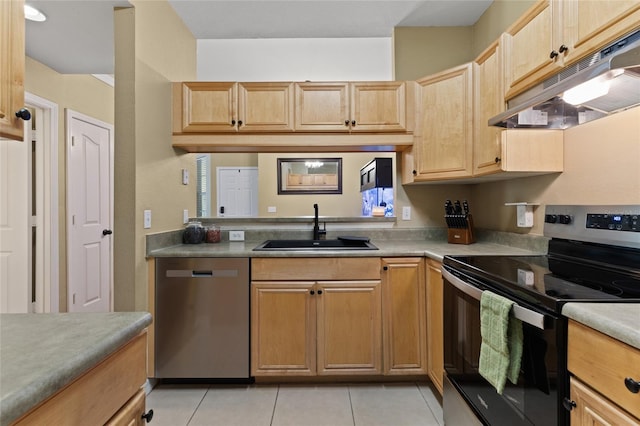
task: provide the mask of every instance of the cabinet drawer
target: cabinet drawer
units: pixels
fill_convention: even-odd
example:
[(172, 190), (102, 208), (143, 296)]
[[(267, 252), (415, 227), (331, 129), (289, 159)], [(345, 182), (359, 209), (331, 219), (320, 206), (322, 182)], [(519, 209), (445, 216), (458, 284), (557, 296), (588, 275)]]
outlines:
[(637, 349), (576, 322), (569, 320), (568, 335), (568, 370), (584, 382), (635, 416), (640, 418), (640, 393), (632, 393), (626, 387), (624, 381), (629, 377), (636, 381), (640, 381), (640, 350)]
[(375, 280), (380, 279), (380, 259), (376, 257), (353, 257), (351, 258), (252, 258), (251, 263), (251, 280), (348, 280)]

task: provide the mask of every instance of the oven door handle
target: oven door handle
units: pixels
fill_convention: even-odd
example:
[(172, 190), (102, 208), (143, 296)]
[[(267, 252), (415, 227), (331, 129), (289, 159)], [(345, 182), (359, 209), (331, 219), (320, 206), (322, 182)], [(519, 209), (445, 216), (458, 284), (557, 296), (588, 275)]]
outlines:
[[(512, 305), (512, 310), (514, 317), (537, 328), (544, 330), (544, 315), (526, 308), (524, 308), (515, 303)], [(452, 274), (444, 268), (442, 268), (442, 275), (445, 280), (449, 282), (455, 287), (464, 293), (479, 301), (483, 292), (483, 290), (465, 282)]]

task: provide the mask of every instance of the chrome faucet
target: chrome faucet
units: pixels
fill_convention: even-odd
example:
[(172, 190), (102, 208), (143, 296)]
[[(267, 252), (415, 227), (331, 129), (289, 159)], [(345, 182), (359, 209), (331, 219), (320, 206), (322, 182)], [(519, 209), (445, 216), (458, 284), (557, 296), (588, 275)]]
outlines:
[(318, 205), (319, 204), (315, 204), (313, 205), (314, 209), (314, 219), (313, 236), (313, 240), (317, 240), (324, 239), (326, 235), (326, 228), (322, 230), (320, 230), (319, 226)]

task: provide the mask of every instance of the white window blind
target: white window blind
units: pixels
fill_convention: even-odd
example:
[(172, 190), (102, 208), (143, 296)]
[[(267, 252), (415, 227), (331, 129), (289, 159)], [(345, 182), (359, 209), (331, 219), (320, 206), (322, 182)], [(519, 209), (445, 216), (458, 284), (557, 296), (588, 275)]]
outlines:
[(197, 217), (206, 217), (210, 216), (211, 201), (210, 158), (210, 154), (201, 154), (196, 157), (197, 169), (197, 180), (196, 184), (197, 190)]

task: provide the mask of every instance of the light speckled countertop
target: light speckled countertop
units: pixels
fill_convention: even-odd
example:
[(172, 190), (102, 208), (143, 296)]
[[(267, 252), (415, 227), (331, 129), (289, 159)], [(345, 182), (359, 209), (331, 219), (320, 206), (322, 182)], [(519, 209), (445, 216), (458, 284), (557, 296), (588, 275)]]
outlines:
[(583, 324), (612, 337), (640, 350), (640, 331), (638, 327), (640, 324), (640, 304), (636, 303), (568, 303), (563, 306), (562, 314)]
[(153, 250), (148, 253), (148, 257), (332, 257), (336, 256), (353, 257), (366, 257), (373, 256), (377, 257), (394, 256), (426, 256), (436, 260), (441, 261), (445, 255), (476, 255), (480, 254), (493, 255), (529, 255), (543, 253), (490, 242), (478, 242), (470, 245), (450, 244), (445, 241), (419, 240), (395, 240), (391, 239), (379, 240), (372, 239), (371, 241), (379, 250), (339, 250), (253, 251), (254, 248), (264, 241), (223, 242), (215, 244), (180, 244)]
[(144, 312), (121, 313), (72, 313), (50, 314), (0, 314), (0, 426), (7, 425), (64, 387), (138, 334), (151, 323), (151, 314)]

